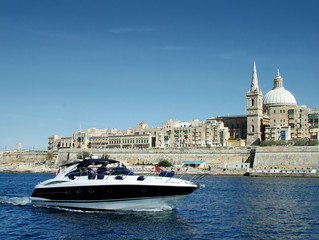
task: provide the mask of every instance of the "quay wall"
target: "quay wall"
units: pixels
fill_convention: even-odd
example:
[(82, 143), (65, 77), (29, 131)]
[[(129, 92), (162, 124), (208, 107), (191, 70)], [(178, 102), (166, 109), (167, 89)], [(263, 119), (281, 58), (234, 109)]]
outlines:
[[(90, 153), (99, 157), (101, 157), (104, 153), (108, 154), (110, 159), (114, 159), (125, 162), (131, 165), (139, 163), (152, 164), (157, 163), (162, 160), (167, 160), (176, 165), (181, 165), (183, 161), (193, 161), (206, 160), (206, 166), (216, 167), (220, 167), (221, 164), (240, 163), (247, 162), (249, 158), (250, 154), (250, 150), (246, 148), (239, 148), (227, 149), (221, 148), (219, 149), (116, 149), (98, 150), (100, 149), (86, 150)], [(66, 149), (64, 150), (60, 150), (58, 155), (57, 162), (58, 164), (65, 163), (76, 158), (78, 154), (82, 151), (78, 149)]]
[(255, 169), (269, 169), (273, 168), (284, 169), (307, 169), (315, 168), (319, 169), (319, 146), (308, 146), (310, 147), (305, 146), (301, 147), (293, 146), (288, 147), (257, 147), (253, 165)]
[[(223, 148), (201, 149), (109, 149), (104, 150), (100, 149), (87, 149), (82, 151), (87, 151), (91, 154), (101, 157), (104, 153), (108, 154), (111, 159), (115, 159), (123, 162), (129, 165), (138, 164), (155, 164), (162, 160), (167, 160), (171, 162), (175, 165), (181, 165), (183, 161), (191, 161), (206, 160), (206, 167), (210, 166), (212, 169), (217, 169), (223, 166), (240, 163), (249, 162), (250, 156), (253, 160), (253, 169), (308, 169), (315, 168), (319, 169), (319, 147), (310, 146), (312, 147), (258, 147), (254, 149), (246, 148)], [(0, 171), (5, 172), (55, 172), (57, 166), (71, 161), (77, 158), (77, 155), (81, 153), (80, 149), (63, 149), (58, 152), (36, 151), (12, 151), (0, 152)]]

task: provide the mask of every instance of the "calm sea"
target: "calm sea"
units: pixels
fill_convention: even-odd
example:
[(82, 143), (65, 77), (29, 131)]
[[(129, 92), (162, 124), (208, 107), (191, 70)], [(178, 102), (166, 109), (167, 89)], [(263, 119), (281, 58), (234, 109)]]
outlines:
[(180, 204), (178, 208), (172, 211), (152, 212), (89, 212), (71, 211), (34, 207), (30, 203), (29, 197), (36, 183), (55, 176), (51, 174), (22, 174), (0, 173), (0, 239), (12, 240), (17, 239), (113, 239), (229, 239), (319, 239), (319, 179), (311, 178), (280, 178), (226, 177), (207, 177), (202, 180), (206, 188), (197, 190)]

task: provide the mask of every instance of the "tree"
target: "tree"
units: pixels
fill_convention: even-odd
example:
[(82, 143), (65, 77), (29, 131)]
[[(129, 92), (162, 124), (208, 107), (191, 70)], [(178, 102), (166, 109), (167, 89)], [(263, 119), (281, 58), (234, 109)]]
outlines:
[(157, 165), (160, 167), (171, 167), (172, 165), (172, 163), (167, 160), (161, 160)]

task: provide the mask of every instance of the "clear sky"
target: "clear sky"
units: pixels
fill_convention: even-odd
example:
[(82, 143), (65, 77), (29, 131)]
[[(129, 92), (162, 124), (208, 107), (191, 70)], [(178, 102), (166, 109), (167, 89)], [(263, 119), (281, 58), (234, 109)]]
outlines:
[(246, 94), (250, 85), (254, 61), (256, 61), (259, 85), (264, 95), (273, 88), (273, 80), (279, 67), (286, 89), (293, 93), (299, 105), (318, 108), (319, 46), (319, 1), (268, 0), (264, 1), (224, 0), (39, 0), (0, 0), (0, 77), (1, 85), (0, 150), (14, 149), (17, 142), (22, 142), (22, 149), (47, 149), (47, 138), (52, 135), (69, 136), (81, 128), (107, 128), (128, 129), (145, 120), (150, 126), (158, 127), (168, 119), (187, 121), (194, 119), (204, 120), (213, 116), (240, 115), (246, 114)]

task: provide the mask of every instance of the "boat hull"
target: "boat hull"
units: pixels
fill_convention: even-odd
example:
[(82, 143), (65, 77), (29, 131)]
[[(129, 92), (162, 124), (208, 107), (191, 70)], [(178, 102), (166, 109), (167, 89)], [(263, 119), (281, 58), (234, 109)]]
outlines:
[(179, 201), (180, 201), (193, 192), (196, 188), (196, 186), (162, 186), (140, 185), (90, 185), (92, 186), (87, 186), (43, 188), (36, 188), (30, 197), (34, 206), (58, 207), (62, 207), (75, 209), (94, 210), (163, 210), (175, 208)]
[(183, 200), (187, 195), (179, 195), (175, 196), (155, 197), (148, 198), (134, 199), (124, 199), (102, 200), (98, 201), (94, 200), (74, 200), (70, 201), (60, 200), (53, 200), (37, 198), (31, 198), (34, 206), (47, 207), (51, 207), (71, 209), (95, 211), (111, 211), (120, 210), (143, 211), (156, 211), (171, 210), (175, 208), (179, 202)]

